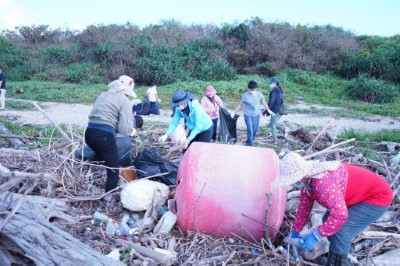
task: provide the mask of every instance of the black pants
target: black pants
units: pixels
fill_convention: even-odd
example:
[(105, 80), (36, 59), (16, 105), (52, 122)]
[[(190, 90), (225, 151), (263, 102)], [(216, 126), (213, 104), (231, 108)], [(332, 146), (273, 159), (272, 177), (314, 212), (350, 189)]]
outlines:
[(217, 133), (218, 118), (214, 119), (212, 119), (213, 125), (213, 129), (212, 140), (216, 141)]
[(150, 114), (154, 114), (157, 115), (157, 102), (150, 102)]
[(113, 169), (107, 169), (107, 179), (105, 189), (105, 193), (117, 187), (119, 179), (119, 164), (118, 151), (114, 135), (108, 132), (96, 129), (91, 128), (87, 128), (85, 135), (85, 140), (88, 146), (92, 148), (98, 155), (99, 160), (104, 161), (104, 165)]
[(196, 135), (196, 136), (189, 144), (187, 148), (183, 150), (183, 154), (188, 149), (193, 142), (205, 142), (210, 143), (212, 138), (213, 130), (214, 126), (212, 125), (210, 128)]

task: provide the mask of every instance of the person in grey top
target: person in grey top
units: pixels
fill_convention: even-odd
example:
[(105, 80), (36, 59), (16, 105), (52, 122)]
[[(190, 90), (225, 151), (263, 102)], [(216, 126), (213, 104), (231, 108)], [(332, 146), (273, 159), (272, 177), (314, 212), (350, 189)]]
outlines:
[(87, 144), (99, 157), (107, 167), (107, 179), (105, 187), (105, 192), (109, 192), (118, 186), (119, 176), (119, 165), (118, 150), (115, 138), (116, 133), (129, 136), (131, 135), (134, 128), (133, 123), (133, 118), (132, 107), (128, 97), (135, 97), (134, 89), (134, 81), (130, 76), (123, 75), (109, 84), (107, 91), (102, 93), (97, 99), (89, 116), (89, 122), (85, 134), (85, 140)]
[(269, 108), (265, 100), (264, 96), (261, 92), (257, 91), (258, 86), (257, 82), (251, 80), (248, 84), (248, 91), (242, 95), (242, 98), (239, 105), (235, 110), (235, 114), (243, 109), (244, 115), (244, 119), (246, 124), (247, 130), (247, 137), (246, 146), (254, 146), (254, 140), (257, 132), (259, 128), (259, 123), (260, 119), (261, 111), (260, 105), (263, 105), (269, 114), (274, 115), (274, 114)]

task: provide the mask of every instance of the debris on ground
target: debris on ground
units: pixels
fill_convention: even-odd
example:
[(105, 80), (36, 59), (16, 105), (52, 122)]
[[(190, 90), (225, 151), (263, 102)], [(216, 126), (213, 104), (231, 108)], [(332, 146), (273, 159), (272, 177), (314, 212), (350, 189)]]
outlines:
[[(34, 264), (49, 265), (68, 260), (71, 264), (82, 265), (89, 261), (95, 261), (100, 265), (179, 265), (183, 264), (202, 265), (239, 265), (243, 264), (276, 265), (303, 263), (309, 265), (321, 264), (324, 254), (302, 254), (290, 262), (291, 251), (285, 253), (287, 246), (284, 242), (284, 237), (290, 232), (300, 195), (297, 191), (288, 191), (284, 221), (276, 238), (271, 240), (249, 241), (234, 235), (227, 237), (214, 237), (198, 232), (190, 232), (183, 234), (176, 225), (167, 233), (162, 233), (155, 228), (160, 220), (168, 211), (165, 203), (155, 205), (152, 194), (151, 207), (141, 211), (133, 211), (123, 207), (119, 191), (129, 182), (121, 177), (121, 186), (109, 194), (104, 194), (106, 171), (103, 166), (93, 163), (74, 159), (74, 153), (82, 144), (79, 138), (72, 142), (60, 141), (49, 147), (26, 150), (0, 147), (0, 231), (1, 259), (4, 265), (17, 264)], [(275, 149), (278, 154), (284, 154), (290, 148), (300, 150), (302, 155), (331, 160), (336, 159), (361, 165), (381, 174), (392, 187), (394, 198), (388, 212), (354, 240), (352, 248), (352, 258), (362, 264), (384, 264), (391, 265), (399, 255), (400, 245), (400, 194), (400, 167), (396, 159), (400, 143), (374, 143), (381, 160), (371, 160), (359, 152), (355, 152), (358, 143), (351, 140), (339, 144), (333, 137), (328, 143), (320, 138), (324, 133), (314, 134), (312, 142), (296, 139), (296, 135), (286, 133)], [(182, 156), (182, 149), (172, 142), (158, 143), (158, 138), (166, 131), (155, 125), (149, 125), (134, 138), (132, 146), (134, 157), (146, 147), (155, 147), (166, 161), (178, 164)], [(237, 145), (243, 145), (246, 138), (245, 132), (239, 130)], [(255, 143), (260, 147), (265, 147), (265, 137), (257, 136)], [(172, 199), (175, 185), (167, 185), (170, 192), (167, 197)], [(322, 145), (320, 150), (313, 145), (319, 141)], [(107, 202), (113, 202), (113, 208), (107, 208)], [(310, 218), (309, 229), (313, 226), (313, 218)], [(150, 181), (158, 178), (156, 177), (146, 176)], [(287, 135), (291, 136), (290, 141), (286, 139)], [(321, 215), (322, 209), (315, 212)]]

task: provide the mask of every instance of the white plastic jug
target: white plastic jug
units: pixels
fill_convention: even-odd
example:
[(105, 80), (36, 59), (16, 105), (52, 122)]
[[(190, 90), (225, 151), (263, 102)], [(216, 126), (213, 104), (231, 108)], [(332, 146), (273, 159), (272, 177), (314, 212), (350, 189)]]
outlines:
[(176, 222), (177, 218), (175, 214), (173, 212), (169, 211), (167, 211), (161, 218), (153, 230), (153, 233), (169, 233), (169, 232), (172, 228)]
[(186, 141), (187, 137), (186, 136), (186, 132), (183, 125), (181, 124), (179, 124), (173, 133), (172, 133), (170, 137), (173, 142), (177, 144), (182, 144)]

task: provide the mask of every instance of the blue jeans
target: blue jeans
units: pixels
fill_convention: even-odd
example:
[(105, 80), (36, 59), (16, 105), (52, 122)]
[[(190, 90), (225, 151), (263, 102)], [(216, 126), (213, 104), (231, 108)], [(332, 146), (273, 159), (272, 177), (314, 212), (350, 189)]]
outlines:
[(246, 124), (247, 130), (247, 138), (246, 145), (249, 146), (254, 146), (254, 140), (257, 132), (259, 128), (259, 124), (260, 116), (250, 116), (244, 115), (244, 119)]
[[(350, 253), (352, 240), (360, 233), (367, 228), (367, 226), (374, 222), (385, 213), (388, 207), (383, 207), (377, 206), (363, 202), (361, 202), (348, 208), (348, 218), (341, 228), (334, 235), (327, 237), (330, 243), (329, 252), (341, 256), (346, 256)], [(327, 219), (330, 214), (328, 210), (323, 217), (323, 222)]]

